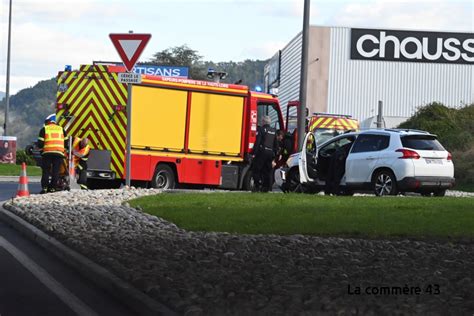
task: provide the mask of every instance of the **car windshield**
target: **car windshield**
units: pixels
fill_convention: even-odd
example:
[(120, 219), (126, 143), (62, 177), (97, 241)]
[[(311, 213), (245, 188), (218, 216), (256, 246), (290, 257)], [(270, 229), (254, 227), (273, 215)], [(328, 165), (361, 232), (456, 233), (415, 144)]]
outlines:
[(403, 147), (412, 149), (421, 150), (446, 151), (443, 147), (434, 136), (428, 135), (408, 135), (410, 136), (405, 136), (401, 138), (402, 143)]
[(317, 145), (319, 145), (327, 141), (332, 138), (344, 133), (346, 131), (342, 130), (330, 129), (326, 129), (322, 128), (324, 129), (316, 129), (313, 133), (315, 136), (316, 141)]

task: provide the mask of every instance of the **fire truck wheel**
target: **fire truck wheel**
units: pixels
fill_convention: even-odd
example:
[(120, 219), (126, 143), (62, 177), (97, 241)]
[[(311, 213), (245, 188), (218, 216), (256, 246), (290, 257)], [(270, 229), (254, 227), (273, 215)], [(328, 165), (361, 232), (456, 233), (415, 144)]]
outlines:
[(153, 188), (162, 189), (174, 189), (176, 186), (175, 174), (174, 173), (170, 166), (163, 164), (161, 164), (156, 167), (155, 173), (153, 177), (151, 185)]
[(254, 179), (253, 179), (251, 170), (248, 170), (244, 178), (242, 185), (242, 189), (246, 191), (253, 191), (255, 187)]

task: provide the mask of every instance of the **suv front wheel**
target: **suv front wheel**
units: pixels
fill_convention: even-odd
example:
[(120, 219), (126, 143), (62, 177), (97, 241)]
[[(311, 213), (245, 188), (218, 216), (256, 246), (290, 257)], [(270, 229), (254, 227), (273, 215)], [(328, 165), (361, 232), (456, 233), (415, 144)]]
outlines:
[(372, 183), (375, 195), (377, 196), (398, 195), (398, 190), (395, 176), (391, 171), (387, 170), (380, 170), (374, 175)]

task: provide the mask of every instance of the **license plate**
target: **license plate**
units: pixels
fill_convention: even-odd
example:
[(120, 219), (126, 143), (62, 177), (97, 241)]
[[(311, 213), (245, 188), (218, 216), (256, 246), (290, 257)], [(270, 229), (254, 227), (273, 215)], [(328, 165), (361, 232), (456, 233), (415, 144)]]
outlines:
[(427, 164), (442, 164), (442, 160), (440, 159), (425, 159)]

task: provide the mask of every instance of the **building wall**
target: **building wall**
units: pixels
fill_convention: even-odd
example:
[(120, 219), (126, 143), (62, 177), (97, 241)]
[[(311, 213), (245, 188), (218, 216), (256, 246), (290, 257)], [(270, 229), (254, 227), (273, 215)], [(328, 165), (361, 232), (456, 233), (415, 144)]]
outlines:
[(311, 26), (309, 33), (308, 64), (307, 99), (307, 106), (311, 113), (318, 112), (328, 112), (327, 103), (328, 105), (328, 90), (330, 55), (330, 28), (326, 27), (317, 27)]
[[(384, 104), (384, 115), (409, 118), (420, 106), (436, 101), (451, 107), (458, 107), (474, 102), (474, 66), (467, 64), (425, 63), (369, 60), (350, 60), (350, 52), (351, 28), (343, 27), (325, 27), (311, 26), (309, 35), (308, 80), (307, 105), (311, 112), (325, 112), (339, 114), (348, 114), (362, 121), (377, 114), (378, 101), (382, 100)], [(299, 90), (302, 34), (298, 33), (281, 51), (280, 78), (278, 93), (284, 116), (288, 101), (299, 99)]]
[[(299, 93), (301, 70), (300, 72), (302, 45), (302, 33), (300, 33), (292, 39), (282, 50), (281, 54), (280, 75), (280, 84), (278, 90), (278, 96), (284, 117), (286, 115), (286, 109), (288, 101), (299, 100)], [(296, 115), (296, 113), (292, 113), (291, 115)]]
[[(330, 28), (324, 27), (317, 27), (311, 26), (309, 31), (308, 64), (307, 95), (307, 106), (310, 113), (317, 112), (327, 112), (329, 70), (330, 52)], [(299, 92), (301, 71), (300, 71), (302, 48), (302, 33), (299, 33), (296, 37), (292, 39), (288, 45), (283, 48), (281, 54), (280, 77), (280, 83), (278, 95), (284, 116), (286, 114), (286, 106), (289, 101), (299, 100)], [(291, 113), (291, 115), (296, 115), (296, 113)]]
[(384, 106), (384, 115), (410, 117), (419, 107), (434, 101), (438, 101), (450, 107), (457, 107), (474, 102), (474, 65), (452, 64), (358, 60), (350, 60), (350, 44), (351, 28), (331, 27), (328, 97), (328, 111), (334, 113), (349, 114), (358, 119), (362, 120), (377, 114), (378, 101), (382, 99)]

